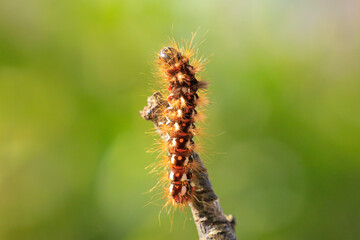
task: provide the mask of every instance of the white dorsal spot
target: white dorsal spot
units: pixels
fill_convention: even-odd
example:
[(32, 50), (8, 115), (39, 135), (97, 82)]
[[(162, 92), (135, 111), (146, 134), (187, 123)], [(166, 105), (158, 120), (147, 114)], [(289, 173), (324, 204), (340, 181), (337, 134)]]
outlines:
[(178, 123), (177, 122), (174, 124), (175, 130), (175, 131), (179, 131), (180, 129), (180, 127)]
[(180, 117), (182, 117), (182, 112), (180, 108), (178, 111), (178, 112), (177, 116)]
[(181, 179), (181, 181), (186, 181), (187, 180), (187, 176), (188, 175), (184, 174)]
[(185, 162), (184, 160), (184, 165), (187, 165), (189, 161), (189, 157), (186, 157)]
[(175, 164), (175, 155), (172, 155), (171, 160), (171, 164)]
[(184, 186), (183, 185), (180, 193), (181, 196), (185, 195), (186, 191), (186, 187)]
[(182, 97), (180, 99), (182, 105), (185, 105), (186, 103), (185, 99)]
[(176, 138), (173, 138), (172, 143), (172, 144), (175, 148), (177, 145)]
[(174, 173), (172, 172), (170, 172), (169, 176), (170, 180), (172, 180), (173, 182), (174, 178)]
[(172, 194), (173, 190), (173, 184), (170, 184), (169, 191), (170, 194)]

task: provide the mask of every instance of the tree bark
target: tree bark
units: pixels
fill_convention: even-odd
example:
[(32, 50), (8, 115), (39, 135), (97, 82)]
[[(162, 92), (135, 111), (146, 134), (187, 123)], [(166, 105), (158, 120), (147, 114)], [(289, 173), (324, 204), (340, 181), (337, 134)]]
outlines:
[[(193, 181), (195, 184), (195, 189), (193, 193), (193, 200), (189, 202), (190, 207), (193, 215), (194, 221), (196, 225), (200, 240), (237, 240), (234, 227), (235, 225), (235, 220), (232, 215), (226, 216), (223, 212), (219, 202), (219, 200), (213, 189), (206, 169), (198, 153), (194, 153), (195, 157), (194, 161), (200, 166), (193, 172)], [(159, 115), (160, 112), (167, 103), (159, 92), (155, 92), (152, 96), (148, 97), (148, 105), (139, 113), (144, 119), (152, 121), (161, 137), (163, 137), (161, 132), (158, 127)]]

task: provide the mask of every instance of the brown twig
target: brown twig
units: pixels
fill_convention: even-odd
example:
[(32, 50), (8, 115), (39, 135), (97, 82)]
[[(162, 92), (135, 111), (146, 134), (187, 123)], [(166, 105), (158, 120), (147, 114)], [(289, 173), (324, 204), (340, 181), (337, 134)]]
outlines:
[[(235, 229), (234, 231), (235, 221), (233, 215), (225, 216), (220, 205), (219, 200), (214, 191), (210, 182), (207, 171), (199, 155), (195, 152), (195, 160), (199, 166), (194, 172), (194, 176), (193, 180), (195, 184), (195, 188), (193, 201), (189, 203), (198, 232), (200, 240), (236, 240)], [(155, 126), (158, 130), (159, 135), (163, 137), (158, 128), (160, 108), (161, 109), (168, 104), (167, 103), (159, 92), (155, 92), (152, 96), (148, 97), (148, 105), (139, 113), (144, 119), (152, 121)]]

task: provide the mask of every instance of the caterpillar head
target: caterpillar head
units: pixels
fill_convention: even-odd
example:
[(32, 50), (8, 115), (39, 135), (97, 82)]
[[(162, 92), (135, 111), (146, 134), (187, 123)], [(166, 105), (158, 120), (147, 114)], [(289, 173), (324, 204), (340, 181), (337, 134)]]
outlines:
[(171, 65), (177, 62), (181, 59), (182, 55), (181, 57), (180, 51), (179, 53), (175, 48), (171, 47), (166, 47), (162, 49), (159, 54), (159, 60), (164, 63)]

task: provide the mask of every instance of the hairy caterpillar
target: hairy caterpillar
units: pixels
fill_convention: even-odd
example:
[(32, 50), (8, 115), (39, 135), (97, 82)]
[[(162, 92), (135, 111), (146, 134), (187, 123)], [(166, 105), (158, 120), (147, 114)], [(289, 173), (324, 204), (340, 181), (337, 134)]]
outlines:
[(158, 130), (163, 137), (167, 154), (165, 161), (168, 166), (167, 182), (169, 183), (167, 193), (169, 201), (176, 205), (183, 205), (193, 199), (194, 184), (192, 180), (193, 175), (192, 172), (196, 167), (194, 161), (194, 155), (195, 143), (193, 139), (197, 132), (195, 125), (195, 120), (197, 116), (197, 112), (196, 108), (199, 102), (198, 90), (206, 88), (206, 82), (198, 80), (194, 75), (202, 69), (202, 62), (198, 60), (194, 60), (191, 66), (190, 59), (193, 55), (194, 51), (190, 47), (182, 51), (175, 42), (172, 46), (164, 47), (158, 54), (158, 58), (157, 62), (159, 69), (160, 76), (167, 86), (168, 95), (164, 100), (165, 106), (159, 114), (163, 120), (159, 123)]
[[(159, 75), (167, 87), (166, 98), (162, 97), (166, 94), (155, 91), (148, 99), (147, 104), (139, 114), (146, 120), (151, 120), (162, 140), (162, 145), (167, 154), (164, 160), (152, 165), (155, 166), (152, 171), (163, 175), (167, 172), (165, 180), (167, 186), (165, 189), (168, 200), (163, 209), (171, 203), (175, 208), (179, 206), (182, 207), (189, 203), (199, 235), (201, 239), (236, 239), (234, 228), (235, 224), (235, 220), (232, 215), (227, 216), (223, 213), (217, 197), (213, 190), (205, 167), (197, 151), (193, 137), (197, 135), (198, 131), (194, 124), (199, 115), (195, 109), (200, 104), (206, 102), (203, 96), (199, 97), (198, 91), (206, 88), (207, 83), (202, 81), (198, 74), (202, 69), (204, 61), (201, 59), (197, 60), (192, 58), (194, 51), (191, 47), (191, 42), (189, 48), (185, 49), (179, 48), (175, 41), (172, 46), (163, 48), (158, 54), (158, 61)], [(158, 185), (165, 182), (160, 179), (156, 185), (151, 191), (157, 188)], [(167, 213), (170, 213), (171, 207)], [(164, 171), (164, 168), (169, 169)]]

